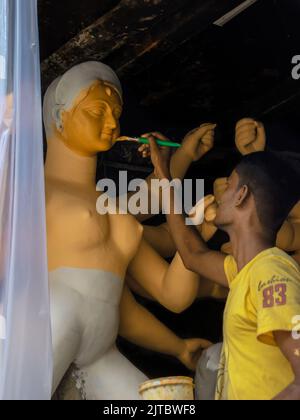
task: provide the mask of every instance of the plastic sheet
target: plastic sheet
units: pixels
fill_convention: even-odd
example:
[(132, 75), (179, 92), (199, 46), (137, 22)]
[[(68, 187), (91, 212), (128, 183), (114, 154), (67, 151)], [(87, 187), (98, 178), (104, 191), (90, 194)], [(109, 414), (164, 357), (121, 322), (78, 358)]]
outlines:
[(195, 399), (203, 401), (210, 401), (215, 400), (216, 389), (218, 376), (218, 371), (220, 367), (220, 360), (222, 351), (223, 343), (219, 343), (212, 346), (203, 352), (199, 360), (196, 371), (195, 384)]
[(39, 49), (36, 0), (0, 0), (0, 400), (12, 400), (50, 399), (52, 375), (52, 348), (51, 344), (46, 242), (45, 205), (41, 105)]

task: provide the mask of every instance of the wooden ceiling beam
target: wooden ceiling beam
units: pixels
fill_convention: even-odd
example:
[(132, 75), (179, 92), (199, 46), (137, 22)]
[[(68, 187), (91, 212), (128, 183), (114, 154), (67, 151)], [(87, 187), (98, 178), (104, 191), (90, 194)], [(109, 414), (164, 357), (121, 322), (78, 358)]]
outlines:
[(157, 60), (176, 49), (179, 45), (191, 38), (233, 8), (240, 4), (244, 0), (152, 0), (122, 0), (116, 7), (79, 33), (42, 63), (43, 85), (48, 85), (53, 79), (77, 63), (89, 60), (95, 60), (104, 61), (112, 65), (121, 76), (131, 71), (138, 72), (149, 66), (155, 65)]
[(174, 51), (197, 35), (202, 32), (219, 18), (243, 2), (243, 0), (226, 0), (226, 2), (218, 0), (196, 0), (190, 1), (188, 5), (171, 16), (168, 13), (160, 24), (154, 26), (148, 34), (143, 34), (138, 41), (134, 40), (130, 40), (125, 47), (119, 49), (114, 57), (108, 57), (109, 64), (116, 69), (120, 77), (124, 77), (138, 74), (149, 68), (158, 64), (161, 59)]
[(83, 30), (49, 57), (42, 64), (42, 72), (44, 84), (48, 84), (55, 78), (66, 71), (73, 66), (81, 62), (88, 60), (94, 60), (105, 61), (110, 54), (138, 37), (140, 33), (149, 33), (153, 25), (161, 20), (163, 16), (175, 12), (191, 0), (157, 0), (153, 1), (145, 0), (121, 0), (119, 4), (92, 24)]

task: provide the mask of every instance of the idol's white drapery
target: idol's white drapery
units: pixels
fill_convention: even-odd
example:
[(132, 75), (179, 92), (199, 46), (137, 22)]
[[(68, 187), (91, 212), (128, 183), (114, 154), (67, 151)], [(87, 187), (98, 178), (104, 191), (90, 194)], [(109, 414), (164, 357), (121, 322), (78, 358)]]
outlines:
[(0, 0), (0, 399), (49, 399), (51, 394), (52, 364), (46, 246), (45, 211), (41, 106), (39, 48), (36, 0)]

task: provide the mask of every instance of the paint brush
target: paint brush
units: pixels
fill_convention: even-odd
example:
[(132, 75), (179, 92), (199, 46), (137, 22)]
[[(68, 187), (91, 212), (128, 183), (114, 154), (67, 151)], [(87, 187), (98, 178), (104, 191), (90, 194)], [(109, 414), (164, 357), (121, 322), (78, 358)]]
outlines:
[[(117, 141), (126, 141), (135, 142), (141, 144), (149, 144), (149, 140), (147, 138), (139, 137), (132, 137), (124, 136), (119, 138), (118, 137)], [(181, 145), (180, 143), (176, 143), (166, 140), (162, 140), (155, 138), (156, 141), (158, 145), (168, 147), (178, 148), (182, 146)]]

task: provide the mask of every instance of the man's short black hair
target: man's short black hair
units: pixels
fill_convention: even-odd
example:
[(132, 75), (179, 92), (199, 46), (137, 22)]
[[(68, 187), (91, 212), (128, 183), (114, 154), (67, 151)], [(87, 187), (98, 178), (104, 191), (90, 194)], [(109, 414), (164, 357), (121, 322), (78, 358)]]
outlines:
[(254, 197), (258, 216), (262, 226), (268, 235), (276, 235), (292, 209), (300, 199), (300, 182), (299, 161), (278, 153), (267, 151), (269, 152), (259, 152), (250, 154), (244, 157), (236, 169), (240, 179), (240, 186), (247, 185)]

